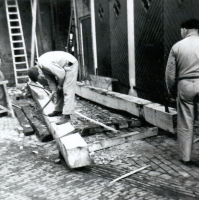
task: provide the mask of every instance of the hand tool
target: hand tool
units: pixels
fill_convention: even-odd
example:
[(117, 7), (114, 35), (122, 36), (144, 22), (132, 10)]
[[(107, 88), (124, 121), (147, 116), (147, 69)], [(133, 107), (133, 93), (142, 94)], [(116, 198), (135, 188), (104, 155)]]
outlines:
[(55, 93), (57, 93), (55, 92), (57, 91), (53, 92), (50, 98), (46, 104), (45, 104), (41, 110), (42, 112), (44, 109), (50, 102), (53, 98)]

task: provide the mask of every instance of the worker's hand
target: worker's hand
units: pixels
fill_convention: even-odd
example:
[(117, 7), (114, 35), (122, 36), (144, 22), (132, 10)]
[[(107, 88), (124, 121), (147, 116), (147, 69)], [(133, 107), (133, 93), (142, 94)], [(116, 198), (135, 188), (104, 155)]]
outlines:
[(67, 65), (64, 67), (65, 72), (66, 71), (70, 71), (71, 69), (71, 67)]
[(63, 87), (59, 85), (58, 84), (57, 91), (60, 92), (63, 90)]
[(172, 103), (176, 102), (177, 101), (173, 98), (171, 98), (168, 100)]

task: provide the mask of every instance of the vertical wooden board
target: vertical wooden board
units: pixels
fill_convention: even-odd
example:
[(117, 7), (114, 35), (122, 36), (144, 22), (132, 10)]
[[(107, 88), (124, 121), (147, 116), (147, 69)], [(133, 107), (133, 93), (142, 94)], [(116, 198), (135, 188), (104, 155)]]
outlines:
[[(153, 1), (145, 0), (147, 1), (141, 0), (134, 0), (134, 14), (135, 48), (136, 82), (136, 88), (138, 97), (150, 100), (156, 102), (158, 102), (164, 98), (163, 94), (164, 88), (164, 66), (163, 61), (164, 57), (163, 30), (163, 4), (164, 0), (151, 0)], [(172, 2), (170, 2), (171, 8), (172, 6)]]
[(91, 26), (91, 18), (89, 17), (87, 17), (81, 20), (82, 28), (82, 34), (83, 50), (84, 68), (86, 72), (86, 73), (91, 74), (95, 74), (95, 71), (93, 61), (92, 43)]
[(110, 39), (111, 61), (112, 73), (112, 77), (118, 79), (118, 83), (114, 84), (113, 89), (113, 91), (116, 91), (120, 93), (128, 94), (130, 88), (129, 75), (128, 51), (128, 42), (127, 21), (127, 0), (110, 0), (108, 1), (109, 5), (110, 25)]
[(98, 75), (102, 76), (106, 76), (111, 77), (112, 73), (111, 64), (111, 60), (110, 41), (110, 26), (109, 19), (110, 21), (109, 12), (109, 4), (107, 0), (94, 0), (95, 10), (95, 15), (96, 33), (97, 53), (98, 71)]

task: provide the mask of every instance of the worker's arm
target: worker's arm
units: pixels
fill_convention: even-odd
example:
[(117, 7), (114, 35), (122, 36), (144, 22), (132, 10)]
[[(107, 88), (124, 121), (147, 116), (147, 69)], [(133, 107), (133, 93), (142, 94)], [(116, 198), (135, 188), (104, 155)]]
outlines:
[(48, 67), (53, 75), (55, 76), (57, 81), (58, 81), (58, 85), (62, 87), (65, 79), (65, 72), (63, 68), (59, 66), (59, 64), (55, 62), (52, 61)]
[(177, 79), (176, 64), (176, 60), (175, 55), (173, 49), (171, 49), (168, 60), (166, 68), (165, 79), (168, 92), (171, 99), (176, 99), (177, 93)]

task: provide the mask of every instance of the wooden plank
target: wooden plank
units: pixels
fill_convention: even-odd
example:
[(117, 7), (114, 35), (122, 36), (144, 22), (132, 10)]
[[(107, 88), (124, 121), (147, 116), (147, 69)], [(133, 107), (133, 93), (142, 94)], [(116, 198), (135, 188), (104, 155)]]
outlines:
[(17, 108), (14, 108), (15, 113), (18, 120), (20, 124), (23, 129), (23, 132), (26, 136), (34, 134), (35, 131), (33, 129), (30, 124), (28, 120), (21, 109)]
[(32, 10), (32, 26), (31, 41), (31, 58), (30, 67), (33, 66), (34, 66), (35, 52), (35, 43), (36, 27), (36, 23), (37, 19), (36, 21), (37, 13), (37, 6), (38, 0), (34, 0), (33, 3), (33, 8), (31, 8)]
[[(12, 107), (12, 106), (9, 95), (8, 96), (7, 86), (6, 85), (7, 81), (2, 81), (5, 83), (2, 84), (3, 86), (5, 97), (6, 102), (8, 107), (8, 113), (12, 116), (10, 117), (15, 117)], [(0, 86), (1, 84), (3, 82), (0, 82)]]
[[(91, 164), (91, 160), (90, 155), (88, 149), (88, 145), (80, 135), (79, 133), (72, 133), (70, 132), (74, 131), (74, 127), (69, 123), (66, 123), (61, 125), (57, 125), (54, 123), (56, 119), (56, 117), (48, 117), (47, 115), (52, 112), (53, 112), (54, 108), (54, 103), (50, 102), (43, 111), (43, 115), (45, 122), (57, 144), (58, 148), (61, 152), (67, 164), (70, 168), (76, 168), (90, 165)], [(40, 109), (44, 106), (49, 99), (49, 98), (46, 94), (43, 99), (37, 99), (35, 94), (38, 92), (41, 93), (45, 93), (43, 89), (38, 88), (28, 85), (31, 91), (33, 97), (37, 104)]]
[(165, 109), (163, 105), (157, 104), (150, 101), (146, 100), (140, 98), (109, 91), (104, 89), (91, 87), (92, 86), (85, 86), (84, 84), (77, 82), (76, 93), (78, 95), (84, 98), (89, 100), (114, 109), (126, 111), (136, 116), (144, 119), (148, 122), (162, 129), (170, 132), (175, 134), (176, 132), (176, 125), (177, 113), (175, 109), (169, 107), (170, 113), (165, 112)]
[(0, 107), (1, 111), (5, 112), (9, 112), (9, 110), (3, 106), (1, 104)]
[(153, 128), (149, 128), (141, 132), (133, 132), (125, 134), (123, 134), (118, 137), (114, 137), (106, 140), (102, 140), (97, 143), (89, 144), (89, 151), (91, 152), (104, 149), (107, 148), (118, 145), (130, 142), (130, 141), (137, 140), (149, 137), (158, 135), (158, 128), (156, 127), (151, 127)]
[(172, 133), (176, 133), (177, 123), (177, 113), (175, 109), (171, 108), (169, 108), (170, 113), (166, 113), (165, 110), (165, 106), (164, 106), (160, 104), (154, 104), (156, 103), (152, 104), (151, 104), (144, 106), (144, 110), (145, 120), (150, 123), (156, 126), (157, 126), (162, 129), (168, 131)]
[(29, 105), (25, 105), (27, 106), (22, 106), (22, 110), (29, 121), (32, 127), (35, 131), (35, 133), (39, 139), (43, 142), (49, 141), (53, 140), (52, 134), (51, 134), (46, 125), (47, 124), (41, 123), (43, 122), (39, 120), (35, 115), (32, 110), (32, 107)]
[(88, 86), (85, 86), (77, 82), (76, 93), (78, 95), (82, 97), (100, 104), (114, 109), (126, 111), (138, 117), (142, 117), (143, 114), (142, 111), (143, 106), (152, 103), (150, 101), (126, 95), (122, 95), (119, 93), (110, 92), (110, 91), (104, 89), (96, 88)]
[[(110, 123), (106, 123), (106, 125), (112, 128), (117, 129), (129, 128), (136, 127), (134, 126), (138, 127), (144, 124), (139, 120), (135, 121), (136, 120), (129, 120), (127, 121), (122, 121), (115, 123), (114, 122)], [(92, 123), (88, 123), (88, 125), (87, 126), (82, 128), (80, 127), (82, 130), (81, 135), (84, 136), (95, 135), (93, 134), (100, 133), (105, 131), (107, 130), (103, 127)]]

